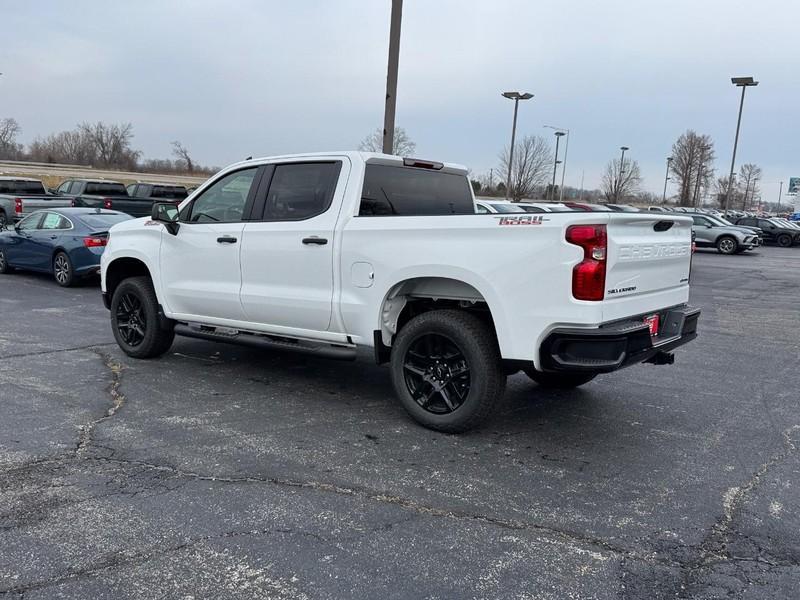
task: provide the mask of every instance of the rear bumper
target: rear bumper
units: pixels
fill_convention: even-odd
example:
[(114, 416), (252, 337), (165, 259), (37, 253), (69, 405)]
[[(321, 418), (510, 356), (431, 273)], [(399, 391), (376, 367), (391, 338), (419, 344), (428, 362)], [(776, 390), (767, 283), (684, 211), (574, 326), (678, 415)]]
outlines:
[(642, 362), (671, 362), (667, 353), (695, 338), (700, 309), (684, 306), (660, 311), (660, 328), (657, 336), (651, 336), (648, 325), (640, 318), (607, 324), (595, 329), (559, 328), (550, 333), (540, 348), (540, 356), (543, 369), (547, 371), (574, 371), (604, 373)]

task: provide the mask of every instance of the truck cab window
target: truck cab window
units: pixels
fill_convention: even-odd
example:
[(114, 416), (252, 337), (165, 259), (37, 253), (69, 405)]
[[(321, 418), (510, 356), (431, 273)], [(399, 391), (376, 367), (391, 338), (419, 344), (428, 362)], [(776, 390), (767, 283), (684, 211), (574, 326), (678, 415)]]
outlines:
[(366, 167), (359, 216), (407, 216), (469, 214), (475, 214), (476, 210), (469, 182), (464, 175), (410, 167), (392, 166), (368, 163)]
[(263, 221), (290, 221), (307, 219), (325, 212), (330, 206), (341, 163), (337, 162), (320, 162), (320, 163), (277, 164), (269, 189), (264, 210)]
[(191, 223), (237, 222), (242, 220), (244, 208), (258, 169), (254, 167), (231, 173), (225, 176), (206, 189), (191, 205), (187, 221)]

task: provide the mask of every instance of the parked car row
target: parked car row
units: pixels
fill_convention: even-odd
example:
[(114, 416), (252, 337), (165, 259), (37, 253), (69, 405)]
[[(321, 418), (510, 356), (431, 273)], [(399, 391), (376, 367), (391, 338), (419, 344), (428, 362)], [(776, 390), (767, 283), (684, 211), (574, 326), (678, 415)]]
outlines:
[(631, 205), (619, 204), (597, 204), (571, 201), (557, 202), (514, 202), (491, 198), (477, 198), (476, 203), (476, 213), (534, 213), (579, 211), (596, 212), (621, 212), (630, 213), (647, 212), (667, 215), (671, 214), (692, 217), (697, 247), (715, 248), (722, 254), (739, 254), (759, 247), (765, 244), (773, 244), (783, 247), (800, 245), (800, 223), (785, 218), (761, 215), (739, 211), (728, 211), (727, 217), (717, 210), (701, 208), (652, 206), (641, 209)]
[(54, 189), (48, 190), (40, 180), (20, 177), (0, 177), (0, 227), (20, 221), (30, 214), (38, 210), (73, 206), (78, 207), (113, 209), (137, 217), (149, 216), (154, 201), (167, 201), (180, 202), (189, 195), (185, 186), (159, 183), (141, 182), (125, 187), (121, 182), (99, 179), (68, 179), (60, 184)]

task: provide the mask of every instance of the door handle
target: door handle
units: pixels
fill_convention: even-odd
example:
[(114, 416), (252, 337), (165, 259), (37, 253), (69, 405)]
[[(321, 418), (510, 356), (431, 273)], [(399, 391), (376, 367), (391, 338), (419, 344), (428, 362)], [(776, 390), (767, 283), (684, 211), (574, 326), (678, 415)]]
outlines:
[(303, 238), (302, 243), (308, 245), (314, 244), (315, 245), (325, 245), (329, 242), (326, 238), (322, 238), (315, 236)]
[(238, 241), (236, 237), (228, 236), (217, 237), (217, 242), (221, 244), (234, 244)]
[(49, 239), (57, 239), (58, 236), (56, 235), (53, 235), (49, 236)]

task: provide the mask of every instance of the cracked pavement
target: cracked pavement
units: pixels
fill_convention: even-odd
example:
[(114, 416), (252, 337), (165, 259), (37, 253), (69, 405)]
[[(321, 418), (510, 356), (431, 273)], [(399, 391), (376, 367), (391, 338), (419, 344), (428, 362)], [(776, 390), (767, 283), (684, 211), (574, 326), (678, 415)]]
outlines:
[(178, 338), (169, 354), (157, 361), (135, 361), (123, 355), (114, 344), (95, 283), (63, 291), (46, 277), (14, 273), (0, 282), (0, 599), (81, 598), (647, 598), (796, 598), (800, 587), (800, 461), (798, 293), (800, 289), (800, 249), (765, 248), (752, 255), (728, 257), (701, 251), (694, 258), (692, 302), (703, 309), (698, 340), (678, 351), (673, 367), (638, 366), (602, 377), (575, 392), (545, 392), (521, 375), (510, 378), (503, 412), (484, 429), (461, 436), (442, 435), (415, 426), (394, 402), (387, 370), (365, 361), (345, 363)]

